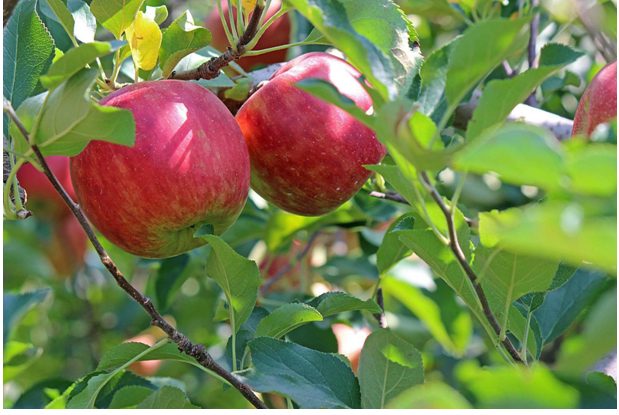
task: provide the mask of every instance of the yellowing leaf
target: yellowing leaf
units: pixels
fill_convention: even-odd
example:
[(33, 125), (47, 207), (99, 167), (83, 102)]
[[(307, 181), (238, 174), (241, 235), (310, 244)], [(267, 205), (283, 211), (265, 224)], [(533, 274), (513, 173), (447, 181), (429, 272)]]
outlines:
[(242, 0), (243, 10), (243, 12), (245, 16), (245, 18), (248, 18), (249, 14), (252, 12), (256, 5), (257, 1), (258, 0)]
[(134, 21), (126, 30), (126, 36), (131, 49), (132, 57), (137, 67), (144, 70), (150, 70), (154, 68), (157, 62), (160, 47), (162, 39), (162, 33), (156, 22), (146, 17), (143, 12), (139, 11)]

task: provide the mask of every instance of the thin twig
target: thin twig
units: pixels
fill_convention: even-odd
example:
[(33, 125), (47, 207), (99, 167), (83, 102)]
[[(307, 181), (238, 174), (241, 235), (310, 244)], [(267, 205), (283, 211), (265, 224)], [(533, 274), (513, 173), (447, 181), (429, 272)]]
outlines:
[[(530, 35), (528, 45), (528, 51), (527, 56), (529, 69), (537, 67), (536, 56), (537, 58), (537, 38), (539, 29), (540, 19), (540, 15), (539, 11), (535, 10), (539, 5), (539, 0), (531, 0), (530, 6), (533, 10), (533, 16), (530, 25)], [(539, 107), (535, 94), (535, 89), (525, 101), (525, 104), (535, 107)]]
[(20, 120), (9, 102), (4, 99), (3, 109), (15, 124), (32, 150), (37, 160), (43, 169), (44, 173), (68, 206), (81, 225), (93, 245), (103, 264), (113, 276), (117, 284), (135, 300), (151, 317), (151, 324), (162, 329), (172, 341), (176, 343), (180, 351), (195, 358), (201, 365), (220, 376), (234, 387), (251, 403), (257, 408), (266, 409), (265, 405), (253, 392), (250, 387), (242, 382), (235, 376), (217, 363), (215, 361), (203, 345), (193, 343), (184, 335), (166, 321), (157, 310), (151, 300), (140, 292), (128, 282), (101, 244), (78, 204), (73, 201), (46, 163), (45, 159), (37, 145), (31, 143), (28, 132)]
[(296, 257), (279, 270), (273, 277), (268, 279), (261, 287), (260, 290), (263, 295), (266, 292), (276, 283), (281, 279), (297, 265), (310, 251), (317, 237), (319, 236), (320, 232), (314, 232), (309, 238), (305, 246), (302, 251), (298, 253)]
[(249, 22), (244, 32), (240, 37), (234, 49), (230, 47), (221, 55), (211, 59), (192, 70), (181, 72), (173, 71), (168, 79), (190, 80), (209, 79), (215, 79), (219, 74), (221, 69), (228, 65), (231, 62), (240, 59), (245, 51), (245, 47), (254, 37), (258, 30), (262, 14), (263, 6), (257, 2), (252, 14)]
[[(463, 270), (473, 285), (485, 316), (497, 335), (501, 334), (501, 328), (489, 305), (487, 298), (480, 284), (477, 276), (471, 267), (459, 243), (456, 228), (451, 213), (450, 208), (447, 206), (435, 187), (431, 184), (430, 180), (426, 172), (420, 172), (421, 184), (423, 185), (437, 204), (445, 217), (447, 223), (449, 235), (449, 246)], [(499, 339), (510, 355), (516, 362), (523, 363), (522, 359), (518, 352), (507, 336), (503, 339)]]
[(387, 324), (385, 315), (384, 306), (384, 301), (382, 288), (378, 288), (376, 292), (376, 302), (379, 306), (381, 310), (381, 312), (377, 314), (374, 314), (374, 318), (378, 321), (380, 327), (383, 328), (387, 328)]

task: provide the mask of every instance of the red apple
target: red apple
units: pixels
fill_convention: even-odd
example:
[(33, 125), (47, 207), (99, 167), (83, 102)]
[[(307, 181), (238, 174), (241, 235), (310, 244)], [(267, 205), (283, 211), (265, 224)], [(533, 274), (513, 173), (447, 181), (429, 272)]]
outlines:
[(595, 129), (599, 125), (617, 117), (617, 63), (615, 62), (604, 67), (594, 78), (591, 83), (584, 92), (580, 100), (576, 112), (573, 126), (572, 135), (579, 134), (589, 136)]
[(299, 240), (292, 240), (289, 252), (279, 254), (267, 253), (260, 262), (259, 267), (261, 273), (266, 280), (276, 277), (279, 273), (289, 269), (280, 278), (280, 280), (271, 287), (271, 291), (285, 291), (291, 289), (295, 289), (299, 288), (301, 282), (300, 275), (302, 271), (303, 261), (308, 268), (311, 264), (311, 252), (304, 256), (301, 261), (297, 261), (297, 256), (301, 253), (304, 248), (304, 244)]
[[(256, 45), (252, 50), (260, 50), (288, 44), (290, 40), (291, 24), (289, 16), (287, 14), (278, 18), (264, 33)], [(211, 45), (220, 51), (224, 51), (230, 46), (227, 39), (218, 11), (217, 7), (214, 8), (207, 18), (205, 24), (212, 34), (212, 40)], [(283, 49), (261, 55), (245, 57), (236, 62), (244, 69), (249, 70), (259, 65), (265, 65), (282, 62), (286, 59), (287, 50)], [(265, 17), (265, 21), (275, 14), (281, 8), (281, 0), (273, 0), (270, 5)], [(224, 1), (222, 5), (222, 10), (229, 28), (228, 2)], [(234, 18), (236, 19), (236, 9), (233, 9)]]
[(304, 79), (317, 78), (330, 82), (344, 95), (366, 112), (372, 105), (372, 100), (359, 81), (360, 73), (343, 60), (326, 53), (317, 52), (303, 55), (287, 63), (262, 87), (246, 101), (236, 116), (248, 146), (251, 162), (252, 176), (251, 181), (253, 189), (272, 204), (292, 213), (309, 216), (325, 214), (335, 209), (358, 192), (371, 173), (362, 165), (379, 163), (385, 155), (385, 148), (376, 138), (374, 132), (346, 112), (296, 87), (296, 83)]
[[(162, 360), (145, 360), (143, 361), (138, 361), (131, 364), (128, 368), (131, 371), (141, 376), (146, 377), (152, 376), (156, 374), (162, 364)], [(143, 343), (149, 346), (154, 345), (158, 339), (154, 335), (147, 332), (144, 332), (127, 340), (127, 342)]]
[(84, 256), (86, 252), (88, 244), (88, 239), (78, 220), (72, 215), (68, 215), (58, 222), (53, 224), (51, 241), (45, 247), (46, 253), (58, 276), (63, 277), (71, 277), (84, 263)]
[(71, 159), (71, 175), (79, 203), (89, 219), (101, 233), (118, 246), (133, 254), (145, 257), (158, 258), (174, 256), (204, 244), (203, 240), (192, 236), (202, 224), (211, 224), (216, 233), (221, 233), (235, 221), (244, 206), (249, 188), (249, 160), (246, 146), (239, 128), (230, 112), (213, 93), (195, 83), (175, 80), (141, 82), (121, 89), (102, 100), (101, 104), (128, 109), (133, 113), (136, 125), (136, 140), (133, 148), (94, 140), (78, 155)]
[[(36, 215), (44, 219), (56, 219), (70, 214), (70, 210), (65, 203), (46, 176), (29, 163), (22, 166), (17, 173), (17, 178), (21, 187), (25, 189), (27, 193), (27, 208), (32, 211)], [(48, 156), (45, 159), (51, 170), (58, 179), (60, 183), (71, 197), (75, 200), (75, 194), (71, 180), (69, 166), (69, 158), (62, 156)]]

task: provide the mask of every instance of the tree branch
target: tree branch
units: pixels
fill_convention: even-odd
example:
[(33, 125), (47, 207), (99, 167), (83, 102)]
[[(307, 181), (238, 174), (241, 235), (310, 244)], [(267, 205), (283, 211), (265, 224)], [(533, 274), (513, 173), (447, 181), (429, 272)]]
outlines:
[[(540, 17), (540, 13), (534, 10), (534, 13), (530, 25), (530, 35), (528, 45), (528, 51), (527, 56), (529, 69), (537, 67), (536, 60), (537, 37), (539, 29)], [(525, 100), (525, 103), (533, 107), (537, 107), (538, 103), (535, 94), (535, 89), (530, 96)], [(539, 0), (531, 0), (530, 6), (533, 10), (539, 6)]]
[(3, 3), (3, 26), (6, 26), (7, 23), (12, 14), (12, 13), (18, 2), (18, 0), (4, 0)]
[[(501, 328), (489, 305), (487, 298), (480, 284), (477, 276), (471, 267), (459, 243), (455, 224), (452, 217), (450, 208), (447, 206), (435, 187), (431, 183), (426, 171), (420, 173), (421, 182), (441, 210), (447, 222), (449, 237), (449, 246), (463, 270), (473, 285), (485, 316), (497, 335), (501, 334)], [(515, 362), (524, 363), (518, 352), (507, 336), (503, 339), (499, 339)]]
[(79, 222), (93, 245), (102, 263), (114, 278), (117, 284), (145, 310), (151, 316), (151, 324), (158, 327), (164, 331), (172, 341), (176, 343), (180, 351), (194, 358), (204, 367), (222, 377), (241, 393), (245, 398), (257, 408), (266, 409), (265, 405), (253, 392), (250, 387), (242, 382), (235, 376), (217, 363), (203, 345), (193, 343), (183, 334), (166, 321), (157, 310), (151, 300), (145, 296), (129, 283), (105, 250), (98, 239), (78, 204), (73, 201), (48, 166), (38, 146), (30, 141), (29, 134), (9, 102), (5, 99), (3, 103), (3, 109), (15, 124), (32, 150), (37, 160), (55, 189), (63, 199)]
[(254, 37), (258, 30), (262, 13), (264, 6), (257, 2), (245, 31), (240, 37), (236, 46), (234, 49), (230, 47), (220, 56), (213, 58), (199, 66), (195, 69), (183, 72), (179, 72), (173, 71), (168, 79), (190, 80), (209, 79), (215, 79), (219, 74), (220, 70), (226, 66), (231, 62), (240, 59), (245, 51), (245, 47)]
[(276, 273), (273, 277), (268, 279), (260, 288), (261, 293), (265, 293), (276, 283), (281, 279), (289, 272), (308, 254), (320, 232), (314, 232), (309, 238), (305, 246), (302, 251), (298, 253), (294, 260), (289, 262)]

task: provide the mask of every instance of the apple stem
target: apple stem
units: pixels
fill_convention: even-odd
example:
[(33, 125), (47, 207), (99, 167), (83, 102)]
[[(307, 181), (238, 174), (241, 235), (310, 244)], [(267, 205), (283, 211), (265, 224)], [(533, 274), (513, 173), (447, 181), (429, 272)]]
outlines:
[(420, 181), (423, 186), (428, 192), (432, 198), (439, 207), (445, 218), (448, 229), (449, 237), (449, 246), (461, 267), (472, 284), (486, 318), (502, 344), (515, 362), (524, 363), (519, 353), (507, 336), (501, 336), (504, 332), (490, 308), (488, 300), (482, 288), (478, 277), (470, 265), (459, 243), (455, 224), (451, 210), (452, 208), (448, 207), (436, 188), (431, 182), (426, 171), (420, 172)]
[(234, 375), (218, 364), (208, 352), (204, 345), (192, 343), (187, 336), (180, 332), (163, 318), (154, 305), (150, 298), (146, 297), (127, 280), (101, 244), (78, 204), (73, 201), (51, 170), (37, 145), (32, 142), (27, 130), (15, 112), (10, 102), (4, 99), (3, 104), (3, 110), (15, 124), (23, 137), (31, 148), (37, 160), (43, 169), (44, 173), (77, 219), (93, 245), (102, 263), (114, 278), (118, 286), (131, 296), (151, 317), (151, 324), (158, 327), (164, 331), (172, 341), (176, 343), (180, 351), (196, 359), (199, 364), (218, 375), (239, 391), (245, 398), (257, 408), (266, 409), (266, 405), (257, 397), (248, 385), (242, 382)]
[(213, 58), (192, 70), (181, 72), (173, 71), (167, 79), (189, 80), (213, 79), (219, 76), (220, 70), (226, 66), (231, 62), (240, 59), (243, 55), (245, 51), (246, 45), (250, 43), (258, 31), (264, 5), (257, 1), (251, 17), (243, 33), (240, 37), (234, 49), (230, 47), (221, 55)]

